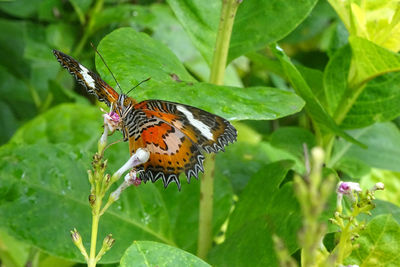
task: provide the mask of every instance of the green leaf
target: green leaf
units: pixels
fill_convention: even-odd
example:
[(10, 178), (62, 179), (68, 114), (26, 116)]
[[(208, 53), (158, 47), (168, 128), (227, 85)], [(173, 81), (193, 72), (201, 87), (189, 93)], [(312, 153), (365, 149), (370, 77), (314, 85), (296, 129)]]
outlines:
[[(280, 40), (296, 28), (310, 13), (318, 1), (316, 0), (302, 0), (304, 1), (290, 0), (283, 1), (277, 0), (261, 0), (257, 1), (243, 1), (239, 7), (236, 16), (231, 39), (228, 59), (230, 61), (249, 52), (258, 50), (273, 42)], [(273, 18), (280, 18), (278, 19), (271, 19)]]
[(377, 122), (381, 122), (393, 120), (400, 115), (400, 73), (388, 73), (375, 78), (369, 82), (367, 84), (347, 115), (345, 119), (341, 124), (341, 128), (351, 129), (365, 127)]
[[(364, 214), (360, 215), (360, 220), (364, 217), (367, 222), (368, 220), (368, 222), (372, 220), (376, 217), (382, 215), (388, 215), (390, 214), (395, 219), (398, 224), (400, 224), (400, 208), (399, 206), (387, 201), (379, 199), (377, 199), (373, 201), (376, 206), (372, 211), (371, 209), (371, 215)], [(385, 189), (384, 191), (376, 192), (376, 194), (375, 194), (377, 198), (380, 198), (382, 194), (387, 188), (386, 183), (385, 185)], [(364, 183), (362, 183), (362, 186), (364, 186)]]
[[(281, 39), (289, 33), (304, 20), (313, 8), (317, 1), (313, 0), (298, 1), (294, 0), (285, 1), (273, 0), (262, 0), (258, 1), (244, 1), (240, 5), (237, 12), (231, 38), (228, 62), (248, 52), (254, 51), (264, 47), (270, 43)], [(191, 38), (194, 44), (210, 65), (213, 54), (219, 21), (221, 6), (221, 1), (195, 1), (169, 0), (168, 2), (177, 17)], [(277, 17), (281, 19), (268, 19)]]
[(335, 18), (336, 14), (327, 1), (318, 1), (311, 13), (307, 17), (299, 26), (286, 37), (282, 41), (286, 43), (294, 44), (303, 42), (309, 40), (322, 33), (326, 30)]
[(3, 266), (12, 267), (24, 267), (28, 259), (29, 253), (29, 246), (17, 240), (8, 234), (4, 229), (0, 229), (0, 256)]
[(0, 133), (0, 145), (1, 145), (7, 142), (15, 132), (19, 125), (18, 121), (14, 114), (13, 114), (10, 106), (6, 103), (0, 100), (0, 125), (2, 125), (2, 130)]
[(329, 167), (333, 167), (344, 159), (348, 157), (360, 160), (370, 166), (378, 168), (396, 171), (400, 171), (400, 132), (396, 126), (390, 122), (385, 123), (378, 123), (362, 129), (348, 131), (349, 134), (367, 146), (367, 148), (363, 148), (346, 142), (342, 140), (338, 140), (335, 144), (333, 154), (330, 161), (328, 164)]
[(358, 85), (374, 78), (385, 73), (391, 72), (400, 71), (400, 55), (375, 44), (363, 38), (357, 37), (350, 37), (349, 40), (352, 49), (354, 69), (356, 70), (356, 74), (351, 81), (351, 84)]
[[(0, 164), (0, 225), (6, 228), (13, 235), (54, 255), (76, 261), (83, 261), (82, 257), (71, 241), (68, 232), (75, 227), (79, 230), (87, 248), (89, 243), (91, 214), (87, 198), (90, 189), (86, 171), (90, 166), (90, 162), (101, 133), (102, 116), (97, 108), (81, 105), (68, 104), (59, 106), (43, 114), (21, 128), (9, 144), (0, 148), (0, 158), (4, 159)], [(101, 219), (99, 238), (103, 238), (111, 232), (117, 241), (114, 247), (103, 257), (103, 262), (117, 262), (126, 248), (130, 245), (133, 240), (142, 239), (153, 240), (177, 246), (193, 252), (196, 248), (197, 240), (199, 197), (199, 181), (193, 180), (190, 185), (183, 181), (181, 193), (173, 185), (164, 190), (161, 182), (144, 184), (139, 187), (126, 190), (119, 201), (107, 211)], [(215, 182), (213, 232), (215, 236), (228, 216), (232, 203), (232, 189), (229, 182), (224, 176), (215, 175)], [(128, 143), (119, 143), (112, 146), (106, 151), (105, 156), (108, 160), (108, 173), (116, 170), (129, 158)], [(121, 133), (116, 133), (110, 139), (121, 139)], [(44, 225), (43, 222), (52, 222)]]
[(346, 258), (345, 264), (356, 264), (360, 266), (400, 266), (400, 259), (398, 256), (398, 250), (400, 246), (400, 226), (393, 218), (390, 214), (388, 215), (384, 215), (378, 216), (369, 222), (365, 230), (361, 232), (360, 236), (355, 243), (359, 244), (359, 248), (353, 251), (350, 257)]
[[(24, 34), (27, 29), (27, 22), (23, 21), (16, 21), (10, 20), (0, 19), (0, 29), (2, 33), (0, 36), (0, 56), (2, 59), (0, 64), (8, 69), (6, 70), (19, 78), (27, 78), (29, 73), (29, 66), (26, 60), (23, 59), (24, 50), (25, 46), (25, 38)], [(7, 3), (2, 3), (2, 5), (9, 4)]]
[[(111, 33), (101, 41), (99, 48), (103, 56), (121, 85), (125, 90), (130, 88), (145, 78), (151, 77), (151, 80), (141, 86), (132, 93), (137, 100), (156, 99), (173, 101), (195, 106), (232, 120), (252, 119), (256, 120), (265, 119), (274, 119), (298, 112), (303, 107), (303, 101), (293, 93), (266, 87), (239, 88), (224, 86), (220, 86), (204, 83), (196, 83), (176, 57), (169, 49), (159, 42), (130, 28), (122, 28)], [(102, 62), (97, 59), (97, 68), (107, 82), (108, 80), (112, 86), (116, 84)]]
[(267, 163), (271, 161), (269, 157), (265, 142), (261, 142), (257, 144), (249, 144), (240, 140), (230, 146), (223, 154), (218, 154), (216, 157), (216, 168), (215, 173), (219, 176), (224, 176), (228, 177), (236, 193), (241, 192), (252, 176), (256, 173)]
[(100, 110), (86, 105), (70, 104), (63, 104), (65, 105), (60, 105), (28, 122), (16, 132), (10, 142), (23, 145), (24, 144), (34, 144), (43, 140), (48, 143), (56, 144), (61, 143), (65, 143), (79, 147), (86, 151), (95, 149), (97, 145), (97, 142), (101, 135), (102, 120)]
[(371, 170), (371, 167), (363, 161), (357, 158), (356, 158), (349, 156), (345, 156), (341, 158), (339, 162), (334, 166), (336, 170), (339, 170), (354, 179), (357, 179), (364, 176), (365, 175), (369, 174)]
[(304, 164), (304, 149), (303, 145), (305, 144), (310, 151), (316, 145), (316, 141), (314, 135), (306, 129), (295, 127), (282, 127), (279, 128), (271, 134), (270, 139), (271, 145), (275, 146), (288, 152), (295, 156), (298, 160)]
[(147, 241), (135, 241), (126, 251), (123, 256), (121, 260), (121, 267), (140, 266), (150, 266), (167, 267), (169, 266), (174, 267), (199, 266), (203, 266), (205, 267), (210, 265), (193, 255), (178, 248), (155, 242)]
[(4, 1), (0, 2), (0, 10), (1, 10), (7, 14), (17, 17), (22, 18), (30, 18), (34, 16), (37, 11), (38, 8), (43, 0), (19, 0), (17, 1)]
[(167, 0), (168, 3), (178, 19), (192, 40), (194, 45), (195, 45), (206, 61), (210, 65), (211, 63), (215, 44), (220, 14), (221, 12), (221, 1), (199, 1), (191, 0), (187, 1), (181, 0)]
[[(374, 74), (382, 76), (368, 78), (370, 81), (365, 85), (360, 95), (355, 102), (341, 124), (341, 127), (351, 129), (364, 127), (380, 121), (388, 121), (393, 119), (400, 115), (400, 92), (399, 88), (400, 78), (400, 73), (387, 73), (382, 75), (377, 72)], [(348, 83), (349, 72), (351, 63), (352, 55), (356, 58), (352, 60), (358, 62), (360, 55), (354, 55), (348, 45), (338, 50), (331, 59), (328, 64), (324, 74), (324, 83), (325, 93), (327, 97), (327, 103), (330, 114), (335, 114), (341, 106), (342, 102), (348, 101), (348, 94), (353, 90)], [(374, 68), (371, 64), (370, 68)]]
[(287, 77), (292, 85), (297, 94), (301, 96), (305, 100), (306, 104), (305, 108), (309, 115), (323, 130), (335, 133), (336, 135), (340, 136), (349, 141), (357, 144), (362, 145), (356, 140), (344, 132), (338, 127), (334, 121), (328, 114), (323, 107), (320, 102), (314, 94), (307, 83), (303, 77), (300, 73), (292, 63), (287, 55), (276, 45), (271, 45), (270, 47), (274, 54), (280, 61)]
[(326, 97), (327, 109), (332, 116), (334, 114), (348, 87), (348, 76), (351, 60), (352, 55), (350, 46), (346, 45), (337, 51), (332, 57), (325, 68), (323, 81), (325, 93)]
[(39, 6), (38, 11), (38, 17), (41, 22), (50, 22), (59, 21), (60, 19), (59, 13), (56, 13), (63, 10), (63, 2), (58, 0), (42, 0)]
[(47, 42), (52, 48), (56, 48), (61, 51), (70, 51), (76, 41), (77, 32), (76, 29), (69, 24), (63, 23), (53, 23), (55, 24), (50, 24), (46, 29), (46, 38)]
[(300, 212), (298, 204), (293, 191), (293, 186), (291, 182), (285, 184), (279, 188), (287, 173), (294, 164), (289, 161), (280, 161), (268, 165), (263, 168), (255, 175), (251, 179), (245, 189), (241, 194), (238, 202), (230, 218), (225, 242), (213, 248), (209, 256), (212, 265), (225, 266), (274, 266), (278, 264), (275, 254), (274, 246), (271, 236), (274, 233), (284, 240), (287, 247), (292, 253), (297, 247), (296, 238), (294, 238), (301, 225)]

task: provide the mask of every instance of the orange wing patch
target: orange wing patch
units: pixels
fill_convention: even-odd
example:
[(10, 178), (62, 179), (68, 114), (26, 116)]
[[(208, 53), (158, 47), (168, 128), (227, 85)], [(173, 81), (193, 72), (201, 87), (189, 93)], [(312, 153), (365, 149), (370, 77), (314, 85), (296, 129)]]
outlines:
[(145, 182), (149, 180), (154, 182), (161, 178), (166, 188), (171, 182), (175, 182), (180, 190), (179, 174), (184, 172), (188, 178), (189, 183), (191, 175), (197, 178), (200, 171), (203, 172), (203, 163), (204, 157), (199, 150), (197, 146), (186, 136), (181, 131), (159, 119), (153, 119), (152, 123), (147, 124), (143, 124), (139, 138), (129, 137), (130, 151), (133, 152), (138, 148), (146, 148), (150, 153), (150, 160), (137, 169), (142, 172), (141, 179)]

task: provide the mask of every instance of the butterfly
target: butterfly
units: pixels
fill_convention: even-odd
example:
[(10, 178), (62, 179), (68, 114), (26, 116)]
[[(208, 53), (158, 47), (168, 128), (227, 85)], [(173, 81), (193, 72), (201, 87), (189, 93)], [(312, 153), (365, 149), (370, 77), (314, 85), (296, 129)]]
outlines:
[(132, 98), (123, 93), (119, 94), (96, 74), (88, 69), (71, 57), (57, 50), (52, 51), (61, 65), (65, 68), (87, 89), (88, 93), (96, 95), (99, 101), (105, 102), (109, 106), (122, 118), (122, 130), (124, 141), (129, 141), (129, 150), (131, 155), (139, 148), (145, 148), (150, 154), (149, 161), (137, 167), (136, 171), (139, 173), (141, 180), (145, 182), (150, 181), (155, 182), (161, 178), (166, 188), (171, 182), (175, 182), (180, 190), (179, 174), (186, 173), (188, 184), (192, 176), (197, 179), (199, 172), (204, 172), (203, 162), (205, 158), (202, 152), (213, 153), (224, 151), (225, 146), (236, 141), (237, 131), (228, 121), (221, 117), (200, 109), (183, 104), (160, 100), (146, 100), (139, 103)]

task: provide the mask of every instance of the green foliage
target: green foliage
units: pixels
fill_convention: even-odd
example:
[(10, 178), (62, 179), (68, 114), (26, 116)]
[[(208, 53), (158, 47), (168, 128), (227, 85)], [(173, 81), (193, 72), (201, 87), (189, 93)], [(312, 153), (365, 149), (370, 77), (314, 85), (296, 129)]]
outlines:
[[(286, 241), (291, 251), (295, 251), (297, 247), (296, 240), (291, 237), (299, 230), (301, 225), (300, 216), (298, 205), (293, 192), (293, 188), (291, 183), (287, 183), (279, 187), (293, 163), (289, 161), (280, 161), (267, 165), (252, 177), (245, 189), (241, 194), (241, 200), (236, 206), (234, 211), (231, 216), (226, 234), (226, 241), (220, 245), (215, 247), (211, 252), (210, 259), (212, 264), (218, 266), (241, 266), (246, 265), (257, 266), (276, 265), (277, 262), (274, 251), (274, 247), (271, 234), (276, 233)], [(265, 205), (259, 205), (259, 203), (265, 203)]]
[[(129, 28), (123, 28), (113, 32), (104, 38), (98, 47), (107, 63), (116, 68), (113, 72), (122, 88), (127, 91), (141, 81), (149, 77), (148, 73), (152, 73), (151, 80), (144, 84), (139, 90), (135, 89), (131, 94), (138, 100), (151, 99), (161, 99), (193, 105), (232, 120), (238, 120), (251, 119), (255, 120), (280, 118), (297, 112), (303, 107), (304, 103), (299, 97), (291, 92), (287, 92), (268, 87), (252, 87), (247, 89), (213, 85), (206, 83), (197, 83), (171, 51), (161, 43), (142, 33), (137, 32)], [(116, 85), (102, 61), (98, 58), (97, 63), (99, 71), (109, 84)], [(199, 103), (199, 99), (206, 100)], [(282, 103), (277, 106), (273, 103)]]
[[(90, 41), (97, 47), (125, 93), (144, 79), (152, 78), (128, 94), (136, 100), (159, 99), (192, 105), (231, 120), (238, 130), (238, 141), (216, 156), (213, 183), (212, 215), (210, 240), (215, 240), (208, 254), (201, 259), (194, 256), (199, 247), (200, 202), (204, 201), (199, 189), (203, 178), (186, 183), (186, 177), (181, 176), (182, 188), (180, 192), (173, 185), (164, 190), (161, 181), (128, 188), (106, 212), (100, 222), (98, 242), (111, 232), (116, 244), (102, 258), (100, 263), (127, 266), (276, 266), (283, 262), (282, 255), (294, 256), (299, 267), (305, 257), (304, 245), (297, 238), (307, 224), (295, 194), (293, 179), (299, 174), (307, 178), (310, 171), (308, 150), (317, 145), (326, 152), (324, 172), (340, 179), (360, 182), (363, 188), (370, 188), (379, 182), (385, 183), (385, 190), (376, 193), (370, 216), (361, 216), (359, 220), (366, 223), (365, 230), (358, 229), (359, 238), (346, 244), (352, 251), (342, 264), (357, 264), (361, 266), (398, 266), (396, 252), (399, 246), (400, 208), (400, 136), (399, 129), (400, 101), (399, 10), (391, 1), (246, 0), (239, 4), (231, 33), (219, 27), (222, 4), (232, 1), (195, 0), (140, 1), (88, 0), (82, 1), (36, 0), (0, 1), (0, 185), (0, 262), (9, 266), (71, 266), (85, 261), (70, 239), (70, 230), (77, 228), (82, 237), (84, 246), (89, 248), (91, 216), (88, 198), (90, 190), (87, 173), (103, 129), (102, 112), (91, 104), (95, 101), (53, 57), (51, 50), (57, 49), (70, 55), (98, 74), (119, 93), (115, 81), (103, 62), (90, 46)], [(128, 143), (120, 142), (107, 149), (104, 156), (108, 161), (107, 171), (113, 173), (129, 159)], [(229, 36), (231, 41), (223, 40), (228, 66), (214, 64), (213, 57), (216, 51), (216, 38), (222, 34)], [(336, 198), (333, 193), (319, 219), (308, 225), (315, 225), (334, 217)], [(211, 69), (225, 70), (224, 83), (218, 86), (209, 81)], [(332, 240), (325, 252), (329, 254), (340, 240)], [(110, 136), (111, 142), (120, 140), (122, 135), (118, 132)], [(338, 232), (334, 225), (329, 225), (325, 233)], [(281, 251), (277, 251), (277, 239), (282, 241)]]
[(135, 241), (127, 250), (121, 260), (121, 267), (138, 266), (183, 266), (210, 266), (205, 262), (198, 258), (182, 250), (164, 244), (148, 241)]
[(396, 266), (400, 264), (397, 252), (398, 251), (400, 236), (400, 226), (391, 215), (387, 214), (378, 216), (372, 220), (370, 222), (359, 238), (357, 244), (361, 247), (353, 252), (351, 256), (347, 260), (346, 264), (356, 264), (360, 266)]
[[(56, 255), (82, 262), (80, 254), (74, 247), (67, 232), (74, 227), (78, 228), (84, 240), (90, 240), (90, 229), (84, 226), (90, 225), (89, 204), (87, 200), (89, 189), (86, 170), (91, 161), (91, 153), (98, 143), (100, 125), (92, 116), (100, 113), (91, 107), (71, 105), (57, 107), (34, 120), (38, 123), (30, 123), (24, 126), (9, 145), (3, 147), (1, 151), (1, 189), (0, 223), (20, 238), (27, 240), (32, 244)], [(158, 183), (139, 187), (123, 195), (118, 206), (112, 207), (105, 215), (100, 231), (103, 237), (111, 231), (114, 238), (120, 240), (111, 251), (104, 256), (104, 262), (117, 262), (133, 239), (155, 240), (178, 246), (190, 251), (195, 251), (197, 232), (199, 182), (193, 181), (191, 185), (183, 184), (182, 193), (172, 186), (166, 190)], [(221, 176), (216, 182), (214, 232), (217, 233), (229, 212), (232, 196), (232, 190), (227, 179)], [(120, 143), (117, 149), (105, 151), (109, 160), (111, 169), (117, 170), (127, 159), (121, 155), (128, 155), (127, 147)], [(88, 128), (73, 123), (79, 114), (79, 121), (93, 126)], [(42, 133), (40, 138), (28, 134), (26, 138), (21, 133)], [(63, 118), (59, 118), (57, 114), (70, 117), (70, 125)], [(60, 143), (61, 135), (52, 129), (60, 129), (65, 139)], [(31, 137), (35, 138), (35, 143), (30, 145)], [(45, 227), (42, 222), (52, 222)], [(88, 137), (88, 129), (92, 132)], [(17, 210), (18, 216), (13, 215)]]

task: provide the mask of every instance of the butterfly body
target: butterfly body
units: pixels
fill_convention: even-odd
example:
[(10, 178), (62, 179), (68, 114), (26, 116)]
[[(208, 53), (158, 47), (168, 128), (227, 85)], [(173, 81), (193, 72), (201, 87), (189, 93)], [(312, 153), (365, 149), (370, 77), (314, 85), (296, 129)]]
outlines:
[(125, 141), (129, 141), (129, 150), (132, 155), (138, 148), (145, 148), (151, 153), (148, 161), (136, 169), (141, 173), (140, 178), (145, 182), (149, 180), (154, 182), (162, 178), (165, 188), (174, 181), (180, 189), (179, 174), (184, 172), (189, 182), (191, 176), (198, 177), (199, 172), (204, 172), (203, 165), (204, 158), (203, 151), (209, 153), (213, 152), (224, 151), (224, 146), (235, 141), (237, 134), (236, 130), (227, 120), (203, 110), (183, 104), (159, 100), (146, 100), (138, 103), (132, 98), (123, 93), (119, 94), (96, 74), (85, 67), (71, 57), (54, 49), (53, 52), (60, 63), (74, 75), (78, 82), (85, 86), (89, 93), (96, 95), (98, 99), (113, 107), (113, 111), (117, 113), (122, 119), (122, 131)]

